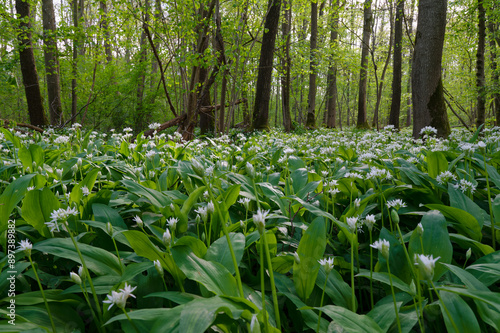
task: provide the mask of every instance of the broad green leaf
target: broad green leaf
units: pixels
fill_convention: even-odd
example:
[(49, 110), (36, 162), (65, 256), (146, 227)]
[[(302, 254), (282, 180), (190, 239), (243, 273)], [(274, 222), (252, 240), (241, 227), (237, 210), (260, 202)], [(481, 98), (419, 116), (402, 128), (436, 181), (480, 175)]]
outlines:
[(356, 332), (362, 333), (371, 332), (383, 332), (379, 325), (370, 317), (366, 315), (360, 315), (353, 312), (345, 308), (337, 306), (331, 305), (326, 305), (326, 306), (315, 308), (322, 311), (327, 315), (333, 320), (342, 326), (344, 330), (355, 333)]
[[(407, 284), (397, 277), (391, 274), (392, 276), (392, 283), (394, 287), (400, 290), (409, 294), (413, 294), (412, 293), (408, 284)], [(372, 272), (372, 279), (376, 281), (381, 282), (389, 286), (391, 282), (389, 277), (389, 273), (385, 272)], [(357, 276), (364, 277), (370, 279), (370, 272), (368, 271), (364, 271), (356, 275)]]
[(25, 194), (29, 186), (32, 179), (36, 174), (31, 174), (20, 177), (7, 186), (3, 192), (0, 196), (0, 233), (7, 229), (10, 215), (13, 210), (21, 200)]
[(492, 210), (494, 218), (494, 222), (495, 226), (500, 226), (500, 194), (498, 194), (495, 198), (492, 203)]
[(83, 198), (83, 194), (81, 188), (83, 187), (87, 187), (87, 189), (91, 191), (94, 185), (98, 174), (100, 169), (96, 168), (87, 173), (84, 179), (74, 187), (73, 188), (70, 195), (70, 199), (74, 202), (79, 203), (82, 198)]
[(467, 267), (467, 271), (469, 271), (479, 280), (487, 286), (489, 286), (497, 282), (500, 278), (500, 262), (490, 262), (488, 263), (476, 263)]
[[(57, 302), (50, 302), (49, 305), (54, 323), (57, 332), (71, 332), (75, 330), (81, 331), (85, 331), (85, 326), (78, 312), (73, 307)], [(37, 325), (38, 329), (43, 327), (50, 328), (51, 324), (45, 306), (22, 306), (16, 307), (16, 326), (10, 326), (12, 327), (16, 327), (18, 322), (21, 318)], [(13, 332), (9, 330), (8, 332)]]
[(207, 253), (207, 249), (206, 245), (202, 241), (197, 238), (190, 236), (184, 236), (177, 240), (176, 241), (174, 246), (187, 246), (193, 251), (195, 255), (201, 258), (204, 258)]
[[(223, 265), (231, 274), (235, 274), (235, 269), (229, 249), (227, 239), (225, 236), (218, 239), (213, 243), (209, 247), (205, 256), (206, 260), (219, 263)], [(245, 236), (241, 233), (229, 233), (229, 237), (233, 248), (237, 263), (239, 264), (243, 256), (245, 245)]]
[(473, 240), (480, 241), (482, 236), (481, 231), (481, 227), (475, 217), (466, 211), (462, 210), (462, 209), (439, 204), (427, 204), (426, 207), (430, 209), (439, 210), (445, 217), (453, 222), (452, 226), (463, 235), (472, 238)]
[[(371, 317), (380, 327), (384, 332), (387, 332), (391, 326), (396, 320), (396, 314), (394, 310), (394, 305), (393, 301), (389, 302), (383, 302), (383, 298), (382, 302), (378, 302), (367, 314), (367, 316)], [(398, 310), (398, 315), (400, 309), (403, 302), (396, 302)]]
[(51, 212), (60, 208), (60, 203), (59, 201), (48, 187), (46, 187), (41, 190), (33, 190), (28, 192), (23, 200), (22, 211), (22, 216), (26, 222), (33, 226), (41, 235), (47, 238), (51, 236), (50, 232), (45, 224), (45, 222), (51, 221)]
[[(357, 309), (357, 303), (352, 304), (352, 290), (350, 286), (345, 282), (340, 274), (334, 269), (328, 275), (328, 280), (326, 284), (325, 292), (331, 299), (334, 305), (341, 306), (354, 311)], [(317, 277), (316, 284), (319, 288), (323, 288), (325, 285), (325, 281), (326, 275), (324, 267), (321, 267)]]
[(118, 212), (114, 209), (106, 205), (99, 203), (93, 203), (92, 206), (92, 210), (94, 215), (95, 221), (103, 222), (106, 225), (109, 221), (113, 227), (118, 227), (124, 229), (128, 228), (123, 219)]
[(198, 282), (217, 295), (238, 296), (238, 292), (235, 278), (231, 274), (224, 266), (216, 262), (212, 262), (199, 258), (193, 253), (191, 249), (186, 246), (178, 246), (171, 249), (175, 262), (188, 278)]
[[(455, 332), (459, 333), (464, 332), (480, 332), (479, 326), (475, 314), (466, 302), (458, 295), (450, 292), (440, 291), (442, 303), (440, 301), (442, 315), (448, 332)], [(446, 312), (442, 305), (446, 306)], [(458, 331), (454, 328), (458, 328)], [(452, 323), (453, 320), (454, 326)]]
[[(102, 295), (109, 294), (112, 289), (118, 284), (123, 281), (131, 281), (129, 280), (123, 280), (120, 276), (112, 275), (104, 275), (102, 276), (92, 277), (92, 282), (94, 286), (94, 289), (98, 295)], [(63, 291), (63, 294), (81, 294), (81, 286), (74, 284), (68, 288)], [(88, 278), (83, 284), (89, 294), (92, 294), (92, 292)]]
[(288, 165), (290, 170), (293, 171), (294, 171), (301, 168), (305, 168), (306, 166), (306, 165), (303, 160), (298, 157), (292, 155), (288, 157)]
[(123, 185), (136, 195), (146, 197), (150, 201), (153, 206), (160, 208), (167, 206), (172, 202), (167, 196), (160, 192), (146, 187), (139, 184), (129, 179), (125, 179), (121, 181)]
[(478, 290), (462, 288), (454, 287), (440, 286), (435, 289), (440, 290), (446, 291), (457, 294), (462, 296), (472, 298), (470, 299), (481, 301), (489, 305), (497, 311), (495, 312), (500, 312), (500, 293), (492, 292), (488, 290)]
[(448, 162), (443, 152), (439, 151), (431, 151), (427, 153), (426, 161), (427, 159), (427, 167), (429, 176), (435, 179), (440, 173), (448, 170)]
[(450, 234), (450, 239), (454, 242), (458, 244), (463, 248), (471, 248), (477, 252), (482, 252), (482, 254), (487, 255), (493, 252), (494, 252), (493, 248), (490, 246), (469, 238), (465, 236), (458, 234)]
[(236, 184), (232, 185), (225, 191), (223, 195), (225, 204), (227, 208), (228, 208), (233, 205), (237, 201), (240, 191), (241, 185), (239, 184)]
[(23, 146), (18, 150), (18, 156), (22, 163), (25, 170), (29, 167), (32, 172), (36, 171), (34, 169), (34, 163), (36, 167), (43, 165), (44, 161), (44, 153), (43, 149), (39, 146), (35, 144), (32, 144), (27, 148)]
[(307, 169), (303, 168), (302, 168), (294, 170), (291, 174), (290, 178), (293, 182), (292, 184), (294, 192), (294, 193), (298, 193), (301, 189), (305, 187), (308, 182), (308, 173)]
[(325, 219), (321, 217), (317, 217), (311, 224), (305, 232), (301, 239), (297, 252), (300, 259), (300, 263), (294, 262), (293, 271), (293, 279), (297, 294), (302, 300), (306, 301), (309, 297), (315, 285), (320, 265), (318, 261), (323, 258), (326, 246), (326, 223)]
[(435, 258), (440, 257), (435, 267), (433, 280), (436, 281), (445, 273), (446, 268), (442, 263), (451, 263), (453, 254), (453, 248), (450, 239), (445, 218), (439, 211), (434, 210), (426, 213), (422, 218), (421, 223), (423, 227), (423, 235), (419, 236), (418, 232), (414, 231), (411, 236), (408, 248), (408, 252), (411, 260), (417, 254), (431, 255)]
[[(93, 271), (96, 275), (105, 275), (109, 274), (114, 275), (121, 275), (121, 267), (117, 257), (113, 254), (103, 249), (82, 243), (77, 243), (78, 247), (89, 270)], [(71, 239), (69, 238), (52, 238), (34, 244), (33, 249), (44, 253), (48, 253), (56, 256), (72, 260), (80, 264), (82, 264), (79, 256)]]
[(181, 210), (180, 211), (180, 215), (178, 215), (179, 219), (179, 222), (177, 223), (176, 230), (179, 233), (183, 233), (187, 231), (188, 223), (188, 214), (194, 205), (197, 201), (200, 195), (202, 195), (205, 191), (206, 190), (204, 186), (200, 186), (202, 187), (199, 187), (190, 194), (189, 197), (184, 203)]
[(450, 206), (464, 210), (474, 216), (477, 220), (479, 224), (480, 228), (482, 228), (485, 221), (489, 221), (489, 215), (473, 201), (463, 193), (459, 190), (454, 188), (452, 184), (448, 184), (448, 193), (450, 197)]

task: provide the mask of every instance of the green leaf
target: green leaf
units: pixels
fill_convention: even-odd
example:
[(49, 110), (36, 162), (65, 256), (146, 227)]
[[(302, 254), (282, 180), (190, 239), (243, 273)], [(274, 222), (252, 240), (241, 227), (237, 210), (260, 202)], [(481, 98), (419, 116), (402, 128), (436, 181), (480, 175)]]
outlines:
[(45, 158), (43, 149), (39, 146), (35, 144), (32, 144), (27, 148), (23, 146), (18, 150), (18, 156), (22, 163), (25, 170), (29, 167), (32, 172), (34, 172), (33, 167), (33, 162), (37, 166), (42, 166)]
[(202, 187), (199, 187), (190, 194), (188, 199), (184, 201), (184, 203), (180, 212), (180, 215), (178, 215), (179, 219), (179, 221), (176, 227), (176, 231), (179, 233), (183, 233), (187, 231), (188, 223), (188, 214), (194, 205), (197, 201), (200, 195), (202, 195), (205, 191), (206, 190), (204, 186), (200, 186)]
[(237, 201), (240, 191), (241, 185), (239, 184), (235, 184), (231, 186), (230, 186), (223, 194), (226, 207), (228, 208), (233, 205)]
[[(475, 314), (466, 302), (458, 295), (450, 292), (440, 291), (442, 303), (440, 301), (442, 315), (448, 332), (455, 332), (459, 333), (464, 332), (480, 332), (479, 326)], [(448, 311), (448, 313), (444, 310), (443, 303)], [(454, 330), (456, 325), (458, 331)], [(454, 327), (451, 321), (455, 324)]]
[(294, 193), (298, 193), (301, 189), (305, 187), (308, 182), (308, 173), (307, 169), (303, 168), (302, 168), (294, 170), (291, 174), (289, 178), (293, 181), (292, 184), (294, 192)]
[(453, 222), (452, 226), (459, 232), (463, 235), (471, 238), (476, 241), (480, 241), (482, 236), (481, 231), (481, 227), (475, 217), (466, 211), (462, 210), (462, 209), (439, 204), (429, 204), (424, 206), (428, 207), (426, 208), (437, 210), (441, 212), (445, 217)]
[[(96, 275), (105, 275), (109, 274), (114, 275), (121, 275), (121, 267), (117, 257), (106, 250), (82, 243), (78, 243), (78, 247), (89, 270), (93, 271)], [(69, 238), (52, 238), (34, 244), (33, 249), (44, 253), (48, 253), (56, 256), (72, 260), (80, 264), (82, 264), (78, 254), (71, 239)]]
[(305, 168), (306, 166), (306, 165), (303, 160), (298, 157), (292, 155), (288, 157), (288, 164), (290, 171), (294, 171), (301, 168)]
[(446, 267), (442, 264), (447, 263), (451, 263), (453, 254), (453, 248), (450, 239), (445, 218), (439, 211), (434, 210), (428, 212), (423, 216), (421, 222), (424, 230), (421, 240), (418, 232), (414, 231), (411, 236), (408, 248), (409, 257), (414, 259), (414, 255), (418, 254), (433, 255), (434, 258), (440, 257), (435, 267), (433, 280), (436, 281), (446, 272)]
[(126, 179), (121, 181), (123, 185), (136, 195), (146, 197), (150, 201), (153, 206), (160, 208), (170, 205), (171, 201), (167, 196), (160, 192), (146, 187), (139, 184), (129, 179)]
[(238, 296), (238, 292), (235, 278), (231, 274), (224, 266), (216, 262), (207, 261), (196, 256), (188, 246), (179, 246), (171, 248), (173, 258), (178, 266), (188, 278), (198, 282), (217, 295)]
[(353, 333), (357, 332), (361, 333), (372, 332), (383, 332), (379, 325), (370, 317), (366, 315), (360, 315), (353, 312), (345, 308), (337, 306), (331, 305), (320, 307), (315, 308), (322, 311), (341, 326), (345, 330)]
[[(400, 290), (409, 294), (412, 294), (409, 285), (404, 282), (400, 279), (392, 274), (392, 283), (394, 287)], [(389, 273), (385, 272), (372, 272), (372, 280), (378, 281), (383, 283), (389, 286), (391, 282), (389, 277)], [(370, 272), (368, 271), (364, 271), (356, 275), (357, 276), (364, 277), (370, 279)]]
[(489, 215), (482, 209), (473, 201), (459, 190), (454, 188), (450, 183), (448, 186), (448, 193), (450, 197), (450, 206), (461, 209), (469, 213), (474, 216), (477, 220), (479, 224), (480, 228), (482, 228), (485, 221), (489, 221)]
[(450, 239), (454, 242), (459, 244), (463, 249), (471, 248), (477, 252), (481, 252), (485, 255), (487, 255), (493, 252), (494, 252), (493, 248), (490, 246), (486, 244), (482, 244), (482, 243), (459, 234), (450, 234)]
[(33, 226), (41, 235), (47, 238), (51, 236), (50, 232), (45, 224), (45, 222), (51, 221), (51, 212), (60, 208), (60, 203), (59, 201), (48, 187), (46, 187), (41, 190), (33, 190), (28, 192), (23, 200), (22, 211), (22, 216), (26, 222)]
[[(219, 263), (223, 265), (231, 274), (235, 274), (235, 269), (229, 249), (228, 243), (226, 237), (221, 237), (211, 244), (206, 253), (205, 258), (206, 260)], [(229, 233), (229, 237), (231, 242), (238, 265), (239, 265), (243, 256), (245, 245), (245, 236), (241, 233)]]
[(79, 203), (82, 198), (83, 198), (83, 194), (81, 189), (82, 187), (86, 187), (91, 191), (95, 183), (99, 169), (96, 168), (88, 172), (85, 177), (81, 182), (74, 186), (72, 190), (70, 195), (70, 199), (74, 202)]
[(434, 151), (428, 152), (426, 159), (427, 161), (427, 167), (429, 176), (435, 179), (440, 173), (448, 170), (448, 162), (443, 152), (439, 151)]
[[(328, 280), (326, 285), (325, 292), (331, 299), (334, 305), (341, 306), (354, 311), (357, 309), (357, 303), (352, 304), (352, 290), (350, 286), (345, 282), (340, 274), (336, 270), (332, 270), (328, 275)], [(317, 277), (316, 284), (319, 288), (323, 288), (325, 285), (325, 281), (326, 275), (324, 267), (321, 267)]]
[(25, 194), (27, 189), (29, 186), (32, 179), (36, 174), (30, 174), (21, 177), (17, 179), (7, 186), (7, 187), (0, 196), (0, 233), (7, 229), (8, 223), (9, 218), (12, 211), (17, 205), (21, 200)]
[(326, 247), (326, 221), (321, 217), (317, 217), (311, 224), (305, 232), (301, 239), (297, 252), (300, 259), (300, 263), (294, 262), (293, 271), (293, 279), (297, 294), (302, 300), (306, 301), (309, 297), (315, 285), (320, 265), (318, 261), (323, 258)]
[(103, 222), (105, 225), (109, 221), (113, 227), (118, 227), (124, 229), (128, 228), (123, 219), (117, 211), (107, 205), (99, 203), (92, 204), (92, 209), (94, 216), (95, 221)]
[(435, 289), (440, 290), (451, 292), (463, 296), (471, 298), (471, 299), (481, 301), (489, 305), (497, 311), (495, 312), (500, 312), (500, 293), (495, 293), (488, 290), (478, 290), (462, 288), (441, 286)]

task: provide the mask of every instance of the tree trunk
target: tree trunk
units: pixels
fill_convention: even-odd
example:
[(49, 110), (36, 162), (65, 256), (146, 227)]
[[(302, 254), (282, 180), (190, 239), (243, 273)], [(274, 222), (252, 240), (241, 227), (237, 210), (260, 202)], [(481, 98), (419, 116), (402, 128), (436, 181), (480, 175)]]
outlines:
[(262, 38), (262, 42), (257, 81), (254, 108), (252, 118), (251, 130), (268, 130), (269, 128), (268, 120), (269, 114), (269, 106), (271, 90), (273, 65), (275, 42), (278, 29), (279, 18), (280, 14), (281, 0), (269, 0), (267, 14), (264, 26), (264, 33)]
[(495, 29), (495, 24), (490, 20), (488, 25), (490, 32), (490, 54), (492, 75), (493, 93), (493, 100), (492, 102), (495, 113), (496, 122), (496, 126), (500, 126), (500, 81), (499, 74), (497, 66), (497, 42), (500, 46), (500, 36), (498, 39), (496, 44), (495, 37), (495, 32), (497, 32), (497, 29)]
[(477, 99), (477, 110), (476, 127), (478, 128), (485, 123), (486, 105), (485, 73), (485, 51), (486, 29), (486, 12), (484, 6), (484, 0), (477, 0), (478, 8), (478, 44), (476, 56), (476, 77)]
[(400, 117), (402, 85), (402, 52), (404, 8), (404, 0), (398, 0), (397, 4), (395, 22), (394, 28), (395, 32), (394, 39), (394, 47), (393, 70), (392, 93), (391, 106), (389, 120), (389, 124), (394, 126), (398, 130), (400, 127), (399, 117)]
[(318, 5), (317, 0), (311, 0), (311, 24), (310, 47), (310, 63), (309, 84), (308, 103), (308, 107), (306, 125), (307, 128), (316, 128), (315, 119), (316, 93), (317, 89), (316, 85), (317, 71), (317, 46), (318, 24)]
[(447, 137), (450, 133), (450, 129), (444, 97), (442, 80), (441, 75), (441, 68), (443, 48), (446, 24), (447, 0), (420, 0), (418, 7), (418, 19), (412, 70), (412, 98), (414, 110), (413, 137), (418, 139), (421, 129), (426, 126), (431, 126), (437, 129), (437, 135), (440, 137)]
[(101, 15), (101, 20), (100, 24), (104, 34), (104, 46), (106, 57), (106, 62), (109, 63), (112, 61), (112, 57), (111, 42), (110, 32), (108, 22), (108, 13), (106, 0), (99, 0)]
[[(412, 112), (411, 89), (411, 75), (409, 75), (407, 79), (407, 84), (406, 86), (408, 95), (407, 100), (406, 124), (405, 124), (408, 128), (411, 124), (412, 116)], [(409, 18), (407, 19), (408, 25), (408, 30), (409, 38), (412, 38), (413, 32), (413, 20), (415, 5), (415, 0), (411, 0), (410, 5), (411, 9)], [(412, 70), (413, 56), (413, 44), (411, 44), (410, 47), (408, 59), (408, 71), (410, 74)]]
[(52, 0), (43, 0), (42, 3), (43, 35), (44, 43), (44, 56), (47, 81), (48, 101), (50, 120), (51, 125), (60, 125), (63, 121), (60, 84), (59, 68), (56, 33), (56, 27), (53, 2)]
[(41, 126), (48, 125), (49, 123), (44, 110), (43, 102), (40, 90), (39, 81), (31, 40), (31, 33), (30, 4), (28, 1), (16, 0), (16, 10), (19, 17), (19, 32), (18, 36), (20, 60), (21, 69), (27, 102), (30, 121), (31, 125)]
[[(151, 114), (144, 105), (144, 95), (146, 75), (147, 47), (146, 32), (143, 28), (142, 31), (140, 41), (139, 61), (138, 68), (140, 72), (138, 77), (136, 94), (137, 102), (135, 114), (134, 118), (134, 131), (137, 133), (145, 129), (145, 128), (151, 121)], [(145, 0), (144, 11), (145, 11), (143, 20), (146, 25), (149, 21), (149, 0)]]
[(71, 98), (72, 102), (71, 109), (71, 115), (72, 113), (71, 121), (72, 125), (75, 122), (78, 110), (78, 97), (77, 88), (78, 66), (78, 57), (81, 52), (80, 50), (81, 46), (80, 30), (79, 27), (80, 15), (82, 12), (79, 5), (79, 0), (72, 0), (72, 14), (74, 30), (73, 42), (72, 59), (72, 69), (71, 92)]
[(291, 80), (290, 76), (291, 64), (290, 50), (291, 32), (291, 3), (288, 3), (289, 0), (284, 0), (284, 16), (282, 24), (282, 29), (283, 37), (285, 41), (285, 45), (284, 56), (282, 60), (282, 67), (284, 73), (281, 78), (282, 98), (282, 103), (283, 123), (285, 132), (289, 132), (292, 130), (292, 126), (290, 108), (290, 86)]
[(369, 128), (367, 120), (367, 75), (369, 48), (371, 29), (373, 17), (372, 12), (371, 6), (372, 0), (365, 0), (364, 5), (364, 15), (363, 30), (360, 75), (359, 84), (358, 105), (358, 109), (357, 128)]
[[(332, 55), (328, 69), (327, 80), (327, 97), (326, 104), (327, 108), (326, 125), (327, 128), (335, 128), (336, 126), (337, 95), (337, 69), (334, 57)], [(331, 19), (330, 46), (331, 49), (335, 49), (337, 47), (338, 37), (339, 13), (339, 0), (333, 0), (331, 6), (333, 6), (333, 16)]]

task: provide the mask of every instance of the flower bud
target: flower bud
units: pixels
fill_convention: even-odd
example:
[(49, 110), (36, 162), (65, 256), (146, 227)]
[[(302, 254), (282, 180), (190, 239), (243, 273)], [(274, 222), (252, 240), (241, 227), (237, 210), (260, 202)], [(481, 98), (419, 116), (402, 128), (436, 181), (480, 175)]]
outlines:
[(70, 272), (70, 276), (72, 281), (76, 284), (81, 285), (82, 283), (82, 281), (79, 275), (73, 272)]
[(400, 219), (399, 218), (398, 212), (396, 210), (392, 209), (391, 212), (391, 217), (393, 222), (397, 224), (399, 224)]

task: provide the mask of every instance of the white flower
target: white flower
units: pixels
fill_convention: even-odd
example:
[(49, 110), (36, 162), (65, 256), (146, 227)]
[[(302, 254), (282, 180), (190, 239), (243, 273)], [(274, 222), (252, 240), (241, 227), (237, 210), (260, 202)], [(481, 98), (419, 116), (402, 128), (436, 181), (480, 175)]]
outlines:
[(137, 287), (138, 286), (132, 287), (126, 283), (125, 282), (125, 287), (122, 289), (119, 290), (124, 293), (126, 296), (126, 298), (130, 297), (137, 298), (132, 293)]
[(132, 132), (133, 130), (129, 127), (127, 127), (122, 130), (127, 133), (129, 132)]
[(375, 215), (371, 214), (368, 214), (365, 218), (364, 223), (367, 227), (369, 231), (372, 231), (373, 229), (373, 227), (376, 222)]
[(428, 256), (421, 254), (415, 254), (414, 261), (415, 259), (415, 265), (417, 265), (419, 269), (420, 275), (420, 277), (424, 280), (432, 280), (434, 274), (435, 262), (441, 257), (433, 258), (433, 255)]
[(451, 181), (455, 181), (457, 178), (454, 174), (447, 170), (448, 171), (441, 172), (436, 178), (437, 182), (441, 185), (445, 185), (449, 182)]
[(211, 201), (207, 203), (207, 212), (211, 214), (212, 213), (216, 210), (215, 209), (214, 205), (212, 201)]
[(401, 200), (403, 199), (395, 199), (387, 202), (387, 207), (390, 208), (394, 208), (397, 210), (401, 209), (399, 208), (407, 207), (406, 203)]
[(370, 246), (378, 250), (386, 260), (389, 256), (390, 242), (384, 239), (380, 239), (378, 240), (372, 244)]
[(90, 192), (87, 186), (83, 186), (82, 188), (81, 186), (81, 189), (83, 196), (87, 196), (91, 193)]
[(420, 222), (417, 226), (416, 230), (420, 237), (421, 235), (422, 237), (424, 230), (424, 229), (421, 223)]
[(148, 150), (150, 151), (147, 151), (145, 155), (147, 159), (152, 159), (156, 154), (156, 152), (152, 150)]
[(154, 263), (155, 268), (160, 276), (163, 276), (164, 274), (164, 270), (159, 260), (155, 260)]
[(256, 215), (255, 213), (253, 216), (253, 221), (256, 226), (261, 234), (264, 232), (265, 226), (265, 221), (269, 212), (269, 210), (262, 210), (259, 208)]
[(358, 221), (358, 217), (348, 217), (347, 216), (346, 221), (352, 233), (353, 231), (353, 234), (356, 230), (356, 226)]
[(249, 208), (249, 204), (251, 200), (248, 198), (241, 198), (238, 200), (238, 204), (239, 203), (243, 204), (247, 211)]
[(29, 240), (25, 239), (26, 240), (22, 240), (18, 243), (19, 245), (18, 249), (25, 252), (28, 255), (32, 254), (31, 253), (32, 248), (32, 244)]
[(420, 135), (425, 134), (431, 135), (432, 134), (437, 134), (437, 129), (431, 126), (426, 126), (422, 128), (420, 132)]
[(69, 142), (69, 137), (67, 136), (62, 135), (58, 137), (54, 140), (55, 145), (56, 144), (65, 144)]
[[(75, 216), (79, 214), (79, 213), (76, 208), (67, 207), (66, 209), (61, 208), (53, 211), (51, 214), (51, 222), (65, 222), (71, 215)], [(59, 231), (59, 227), (55, 228)]]
[(251, 179), (255, 178), (255, 171), (254, 167), (251, 163), (247, 162), (246, 165), (246, 172)]
[(472, 194), (474, 193), (476, 189), (476, 185), (471, 182), (464, 179), (461, 179), (459, 183), (460, 184), (457, 184), (453, 185), (454, 188), (459, 189), (464, 193), (470, 192)]
[(208, 207), (206, 206), (202, 206), (195, 210), (195, 212), (199, 214), (202, 218), (204, 222), (206, 222), (208, 215)]
[(167, 230), (164, 232), (162, 240), (163, 240), (164, 245), (168, 248), (170, 247), (172, 238), (169, 229), (165, 229)]
[(355, 207), (358, 208), (359, 208), (361, 203), (361, 199), (360, 198), (356, 198), (354, 202)]
[(327, 275), (328, 275), (333, 268), (334, 266), (334, 259), (335, 258), (331, 257), (327, 259), (325, 258), (321, 259), (318, 261), (324, 268)]
[(153, 123), (148, 125), (149, 128), (154, 130), (158, 129), (161, 125), (160, 123)]
[(135, 221), (139, 227), (142, 228), (144, 224), (143, 220), (137, 215), (133, 218), (134, 223)]
[(179, 220), (177, 219), (179, 218), (176, 218), (172, 217), (172, 218), (167, 219), (167, 223), (170, 229), (172, 229), (174, 231), (176, 230), (176, 226)]
[(112, 291), (111, 295), (107, 295), (108, 299), (103, 301), (103, 303), (107, 303), (111, 305), (108, 308), (108, 312), (114, 304), (115, 305), (119, 308), (122, 309), (126, 308), (125, 307), (127, 298), (125, 294), (126, 293), (120, 292)]

